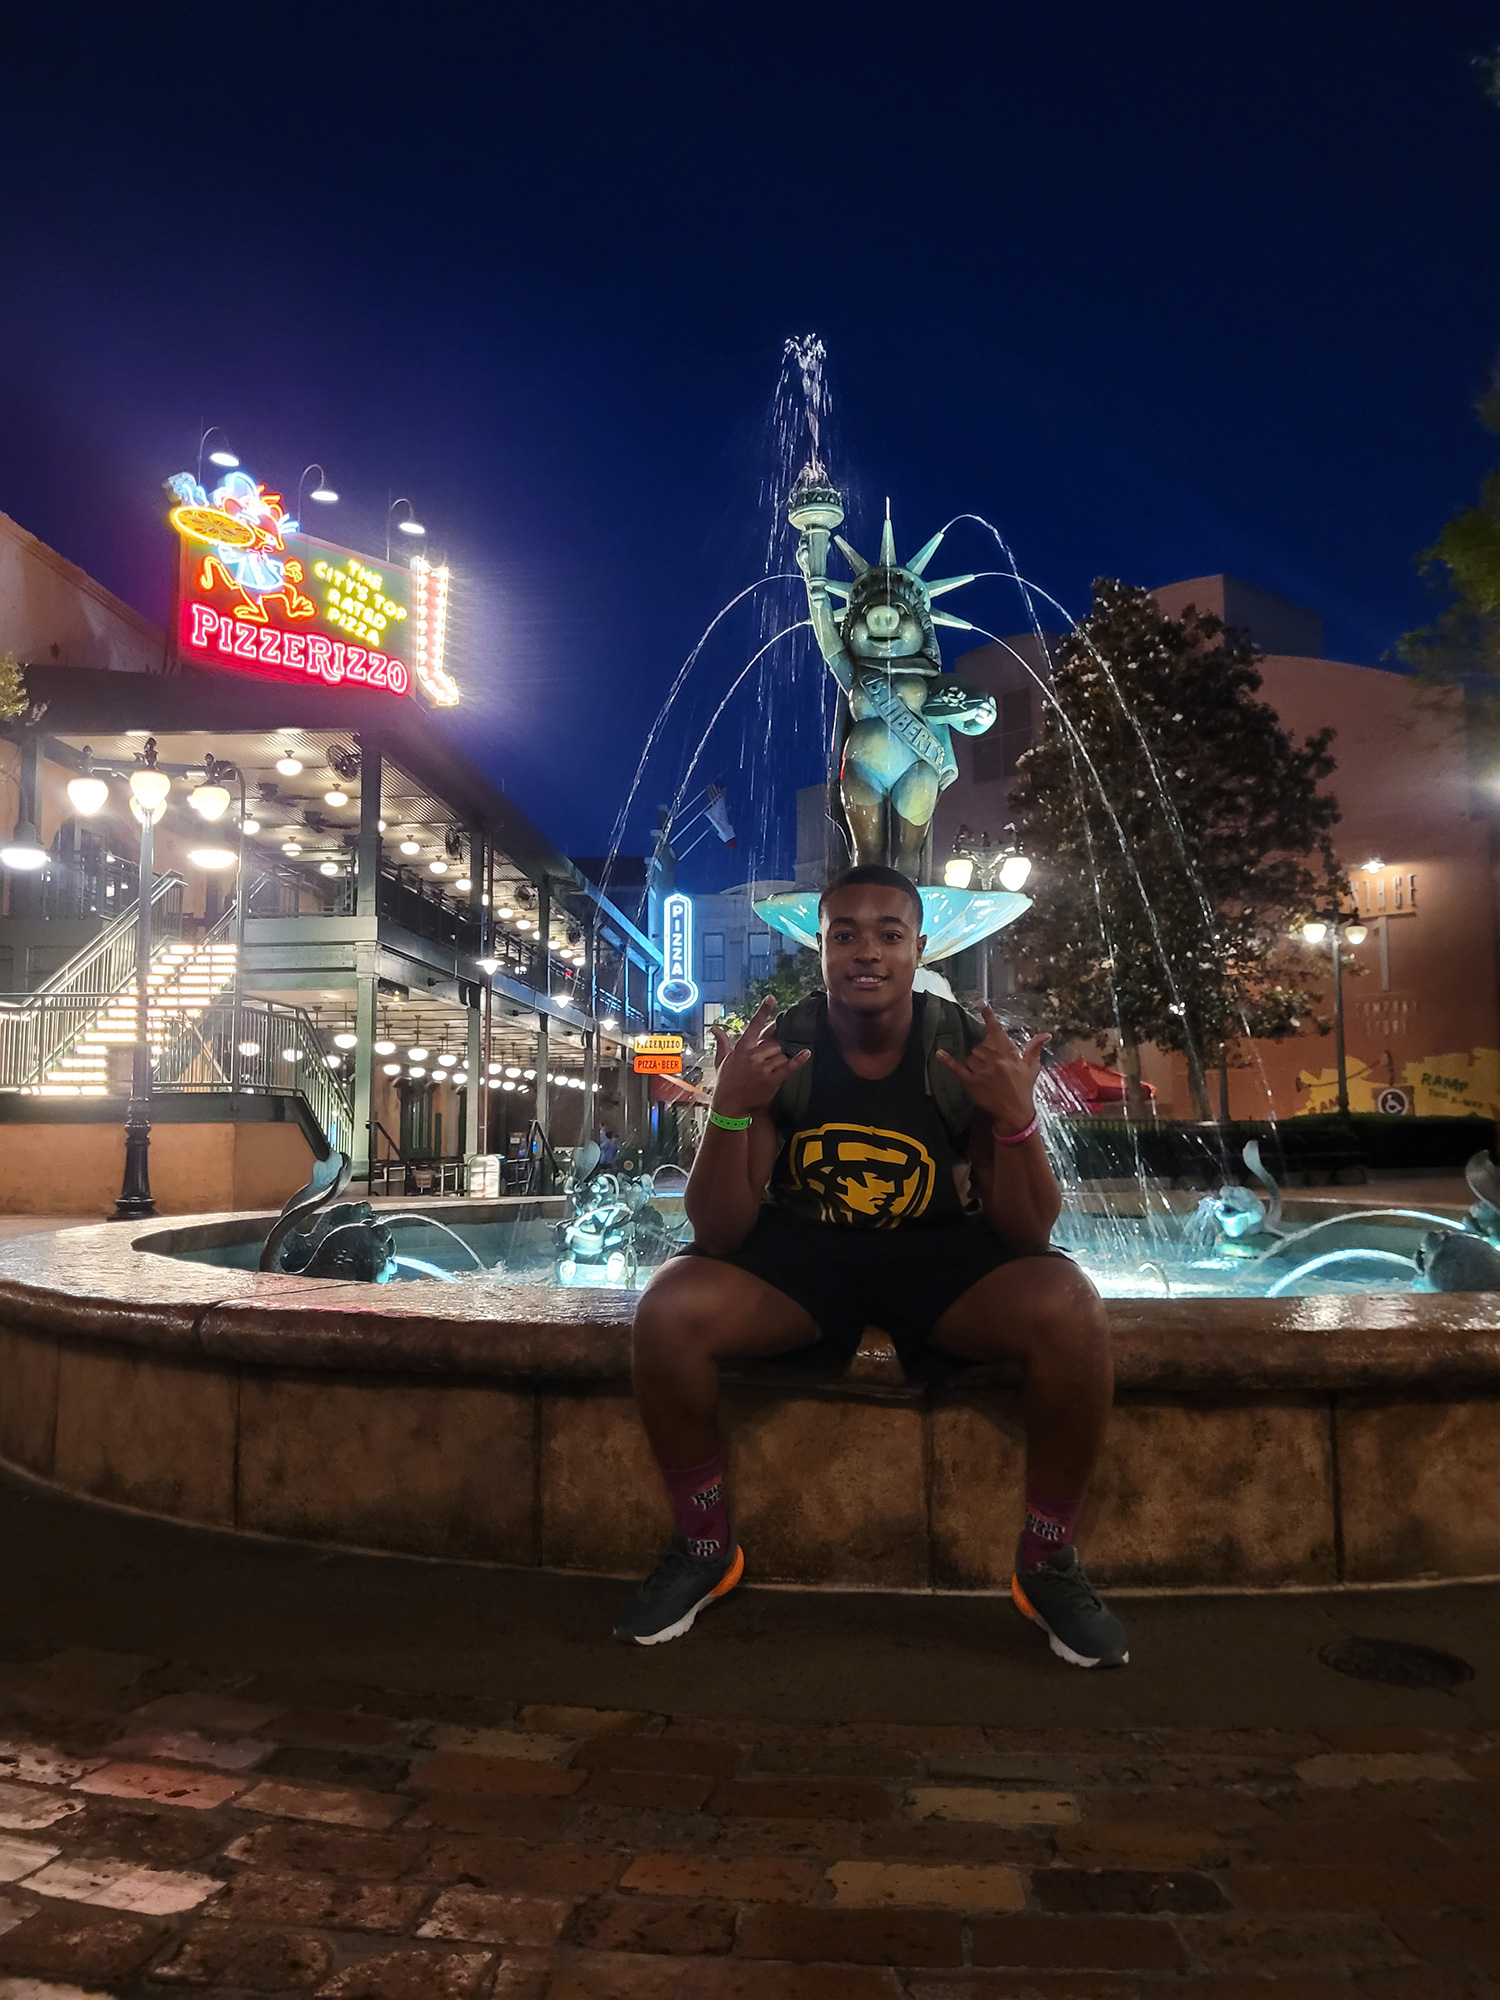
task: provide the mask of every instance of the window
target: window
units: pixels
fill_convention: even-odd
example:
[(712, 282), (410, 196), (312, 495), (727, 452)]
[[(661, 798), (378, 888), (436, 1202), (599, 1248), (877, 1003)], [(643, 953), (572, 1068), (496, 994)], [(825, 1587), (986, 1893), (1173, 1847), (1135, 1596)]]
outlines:
[(747, 939), (749, 972), (752, 979), (765, 978), (769, 969), (771, 939), (768, 931), (750, 932)]
[(702, 977), (705, 985), (723, 986), (726, 979), (725, 944), (725, 933), (703, 932), (701, 941), (702, 959)]
[(990, 731), (975, 739), (974, 776), (976, 782), (991, 782), (1015, 776), (1020, 756), (1031, 746), (1033, 738), (1031, 692), (1029, 688), (1004, 691), (999, 698), (997, 719)]

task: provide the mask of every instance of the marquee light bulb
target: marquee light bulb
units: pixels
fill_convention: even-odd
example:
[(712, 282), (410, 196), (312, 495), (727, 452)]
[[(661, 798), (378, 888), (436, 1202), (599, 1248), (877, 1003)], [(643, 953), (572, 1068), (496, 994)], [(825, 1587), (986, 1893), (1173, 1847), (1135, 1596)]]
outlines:
[(91, 816), (100, 811), (109, 798), (109, 787), (103, 779), (89, 775), (72, 778), (66, 788), (69, 799), (76, 811), (86, 816)]

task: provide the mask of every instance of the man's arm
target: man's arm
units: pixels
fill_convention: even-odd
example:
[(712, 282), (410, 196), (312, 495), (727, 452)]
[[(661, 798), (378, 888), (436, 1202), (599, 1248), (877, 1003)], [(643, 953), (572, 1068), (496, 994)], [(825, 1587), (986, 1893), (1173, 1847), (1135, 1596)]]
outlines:
[(1019, 1136), (1035, 1121), (1035, 1088), (1047, 1035), (1034, 1036), (1020, 1051), (987, 1003), (983, 1009), (988, 1033), (962, 1063), (940, 1049), (937, 1056), (962, 1079), (974, 1105), (970, 1147), (971, 1170), (985, 1214), (1009, 1246), (1021, 1254), (1040, 1254), (1050, 1246), (1050, 1233), (1061, 1210), (1061, 1196), (1038, 1132), (1020, 1140)]
[(1051, 1231), (1061, 1211), (1061, 1194), (1038, 1133), (1017, 1145), (996, 1145), (992, 1116), (976, 1107), (971, 1129), (970, 1152), (971, 1169), (984, 1213), (1009, 1247), (1023, 1255), (1039, 1255), (1049, 1247)]
[(696, 1247), (708, 1255), (727, 1255), (740, 1246), (755, 1224), (779, 1145), (768, 1108), (785, 1078), (811, 1058), (809, 1049), (788, 1060), (773, 1034), (775, 1000), (767, 996), (736, 1043), (717, 1024), (712, 1027), (719, 1050), (712, 1111), (721, 1117), (751, 1121), (739, 1130), (709, 1123), (690, 1174), (684, 1200)]

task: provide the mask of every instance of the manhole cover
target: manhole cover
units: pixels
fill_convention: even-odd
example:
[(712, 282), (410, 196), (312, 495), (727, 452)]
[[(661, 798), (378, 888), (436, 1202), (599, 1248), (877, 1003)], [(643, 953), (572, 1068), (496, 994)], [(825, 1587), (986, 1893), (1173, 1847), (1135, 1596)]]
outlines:
[(1421, 1645), (1397, 1640), (1363, 1638), (1350, 1635), (1331, 1642), (1320, 1649), (1317, 1657), (1325, 1665), (1348, 1676), (1382, 1684), (1412, 1688), (1449, 1688), (1473, 1679), (1475, 1669), (1457, 1656)]

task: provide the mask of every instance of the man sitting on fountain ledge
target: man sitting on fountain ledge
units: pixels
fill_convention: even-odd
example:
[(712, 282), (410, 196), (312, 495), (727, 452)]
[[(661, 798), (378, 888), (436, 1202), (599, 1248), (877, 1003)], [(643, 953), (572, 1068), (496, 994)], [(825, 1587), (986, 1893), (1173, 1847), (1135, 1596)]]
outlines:
[(1071, 1538), (1112, 1405), (1112, 1368), (1105, 1312), (1088, 1278), (1049, 1242), (1061, 1198), (1038, 1133), (1034, 1094), (1045, 1035), (1019, 1050), (987, 1006), (984, 1028), (949, 1002), (912, 990), (923, 948), (921, 900), (912, 881), (892, 868), (871, 864), (847, 870), (824, 891), (818, 913), (824, 984), (806, 1046), (779, 1042), (769, 997), (733, 1045), (721, 1029), (713, 1111), (685, 1193), (696, 1242), (664, 1265), (643, 1294), (634, 1324), (633, 1379), (638, 1406), (676, 1518), (676, 1532), (615, 1630), (622, 1640), (651, 1645), (686, 1634), (700, 1610), (740, 1582), (745, 1560), (734, 1536), (717, 1415), (720, 1361), (781, 1354), (819, 1342), (849, 1359), (869, 1323), (885, 1328), (908, 1363), (928, 1345), (962, 1362), (1022, 1361), (1027, 1449), (1025, 1513), (1010, 1591), (1016, 1607), (1048, 1634), (1053, 1652), (1080, 1667), (1126, 1664), (1125, 1630), (1091, 1588)]

